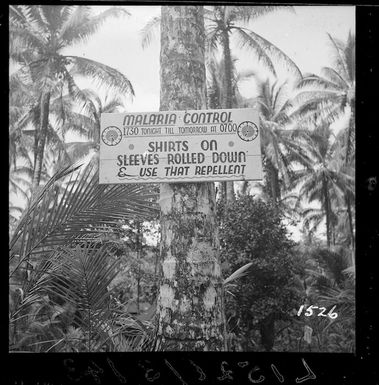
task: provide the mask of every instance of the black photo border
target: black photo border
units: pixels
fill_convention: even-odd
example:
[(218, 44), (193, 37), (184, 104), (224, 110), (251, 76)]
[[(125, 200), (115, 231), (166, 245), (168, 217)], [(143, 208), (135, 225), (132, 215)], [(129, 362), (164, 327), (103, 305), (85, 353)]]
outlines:
[[(329, 385), (379, 384), (378, 329), (379, 324), (375, 308), (378, 304), (378, 272), (374, 263), (379, 256), (377, 245), (379, 234), (377, 214), (378, 200), (378, 159), (379, 153), (378, 128), (379, 105), (378, 101), (379, 75), (378, 49), (379, 45), (379, 6), (345, 3), (340, 5), (356, 5), (356, 59), (357, 67), (356, 98), (357, 144), (356, 193), (357, 295), (356, 354), (334, 353), (306, 353), (206, 352), (198, 353), (192, 352), (92, 353), (46, 353), (42, 354), (8, 353), (6, 305), (3, 306), (3, 340), (2, 348), (5, 355), (1, 371), (2, 384), (22, 385), (99, 384), (152, 384), (156, 385), (239, 384), (261, 383), (270, 385), (303, 383)], [(167, 2), (142, 1), (136, 2), (114, 1), (69, 1), (51, 2), (41, 1), (34, 4), (155, 5), (216, 4), (208, 1)], [(0, 23), (3, 52), (8, 52), (7, 40), (8, 32), (8, 4), (1, 4)], [(8, 63), (4, 63), (1, 71), (3, 107), (8, 96)], [(3, 295), (8, 292), (8, 263), (4, 254), (2, 288)], [(290, 5), (339, 5), (314, 2), (305, 4), (285, 2)], [(5, 148), (1, 153), (4, 166), (8, 162)], [(26, 4), (30, 1), (19, 1), (12, 4)], [(7, 214), (5, 210), (2, 219), (6, 223)], [(2, 234), (8, 234), (8, 229), (4, 227)], [(9, 303), (5, 297), (3, 304)], [(264, 5), (269, 3), (255, 2)], [(231, 2), (216, 2), (227, 4)]]

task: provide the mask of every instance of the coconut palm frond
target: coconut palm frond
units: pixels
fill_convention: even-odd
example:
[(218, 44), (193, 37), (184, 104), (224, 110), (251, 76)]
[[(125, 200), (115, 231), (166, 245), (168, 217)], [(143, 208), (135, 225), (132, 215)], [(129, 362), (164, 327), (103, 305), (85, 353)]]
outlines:
[(218, 45), (220, 41), (221, 35), (219, 28), (215, 25), (212, 25), (207, 27), (206, 31), (206, 35), (205, 46), (206, 57), (215, 60), (215, 53)]
[[(277, 59), (286, 66), (297, 79), (302, 79), (302, 74), (300, 70), (296, 64), (282, 51), (277, 47), (261, 36), (250, 30), (246, 29), (241, 29), (246, 34), (240, 34), (240, 36), (243, 40), (245, 42), (245, 46), (249, 47), (249, 42), (251, 43), (254, 41), (257, 46), (257, 44), (262, 48), (260, 49), (264, 50), (267, 56), (271, 56), (270, 61), (273, 59)], [(236, 31), (241, 31), (239, 29)]]
[(89, 103), (92, 103), (93, 111), (95, 111), (101, 109), (102, 103), (102, 102), (99, 96), (94, 90), (86, 88), (81, 90), (84, 96)]
[(124, 106), (122, 99), (120, 96), (117, 96), (113, 98), (106, 98), (104, 102), (104, 104), (101, 108), (101, 113), (112, 112), (117, 112), (117, 111), (119, 108)]
[(348, 37), (345, 47), (344, 51), (344, 55), (347, 66), (349, 77), (350, 82), (355, 82), (356, 67), (355, 60), (356, 52), (355, 34), (353, 34), (350, 30)]
[[(33, 7), (22, 5), (9, 5), (9, 13), (10, 23), (16, 26), (21, 27), (25, 26), (25, 24), (29, 24), (34, 29), (38, 28), (38, 23), (40, 20), (40, 18), (36, 19), (35, 16), (35, 12), (33, 12)], [(41, 30), (38, 32), (42, 32)]]
[(312, 88), (314, 88), (322, 90), (324, 89), (337, 92), (342, 90), (341, 89), (341, 85), (339, 83), (341, 82), (338, 78), (338, 83), (334, 81), (315, 75), (311, 75), (313, 76), (304, 77), (296, 84), (296, 88), (298, 89), (302, 89), (307, 87)]
[(84, 137), (93, 138), (93, 133), (95, 129), (95, 123), (93, 119), (82, 114), (70, 111), (65, 114), (64, 121), (58, 114), (57, 124), (62, 123), (58, 127), (57, 131), (61, 131), (63, 136), (69, 132), (76, 133)]
[(294, 97), (293, 102), (296, 105), (304, 105), (309, 108), (309, 105), (318, 103), (319, 105), (323, 103), (327, 104), (333, 101), (338, 101), (342, 95), (337, 94), (331, 90), (318, 90), (314, 91), (304, 91), (298, 94)]
[(111, 17), (115, 17), (130, 16), (130, 13), (125, 9), (118, 7), (111, 7), (108, 9), (95, 16), (92, 15), (90, 7), (86, 6), (77, 6), (74, 11), (69, 14), (59, 31), (60, 33), (59, 38), (67, 45), (87, 41), (104, 23), (107, 20)]
[(144, 49), (148, 47), (151, 43), (155, 37), (155, 33), (158, 33), (160, 26), (161, 20), (161, 16), (151, 18), (140, 32), (141, 36), (141, 40), (142, 48)]
[[(98, 185), (98, 173), (95, 169), (94, 162), (91, 162), (75, 176), (75, 172), (82, 166), (69, 166), (56, 173), (49, 181), (34, 197), (15, 231), (10, 244), (10, 256), (11, 260), (17, 253), (24, 260), (33, 253), (33, 255), (46, 252), (46, 250), (54, 250), (57, 246), (69, 244), (75, 240), (84, 236), (89, 236), (94, 240), (99, 233), (114, 231), (119, 231), (120, 220), (135, 217), (144, 219), (150, 216), (157, 209), (153, 201), (154, 195), (145, 187), (130, 184), (124, 185)], [(71, 182), (67, 184), (62, 193), (59, 192), (59, 187), (67, 175)]]
[[(21, 319), (25, 317), (29, 320), (26, 324), (27, 332), (37, 332), (43, 340), (33, 344), (44, 344), (40, 351), (52, 351), (60, 344), (65, 343), (72, 347), (73, 342), (77, 347), (73, 351), (124, 351), (149, 350), (153, 334), (153, 328), (150, 322), (143, 322), (124, 314), (120, 314), (112, 307), (111, 300), (112, 291), (108, 288), (118, 272), (120, 260), (113, 257), (118, 245), (111, 242), (103, 243), (89, 241), (85, 239), (81, 239), (71, 246), (62, 246), (57, 249), (48, 257), (40, 259), (29, 268), (28, 279), (23, 281), (20, 300), (12, 305), (10, 316), (10, 325), (17, 325), (22, 328)], [(60, 334), (51, 336), (45, 329), (54, 324), (59, 324), (59, 328), (53, 328), (59, 333), (62, 327), (68, 328), (68, 335), (64, 336)], [(19, 336), (16, 340), (19, 346), (27, 344), (26, 337)], [(42, 308), (47, 309), (38, 319), (38, 313), (42, 313)], [(69, 331), (74, 329), (77, 331), (74, 336)]]
[(109, 304), (111, 292), (107, 288), (117, 274), (117, 266), (119, 262), (116, 258), (110, 263), (109, 261), (113, 251), (107, 244), (103, 245), (99, 248), (96, 243), (88, 242), (83, 242), (73, 248), (63, 247), (53, 257), (60, 260), (60, 265), (51, 276), (51, 280), (46, 289), (51, 298), (58, 297), (62, 300), (71, 304), (79, 314), (73, 321), (73, 326), (79, 327), (85, 332), (87, 348), (88, 351), (98, 350), (108, 335), (109, 321), (113, 317)]
[(335, 62), (336, 60), (337, 68), (342, 71), (342, 75), (346, 80), (350, 78), (347, 64), (346, 59), (344, 56), (344, 43), (333, 37), (328, 33), (327, 34), (334, 49), (334, 52), (336, 56)]
[(345, 89), (349, 87), (349, 85), (346, 81), (335, 69), (328, 67), (323, 67), (321, 70), (322, 74), (324, 75), (326, 79), (329, 79), (342, 90), (343, 89)]
[(87, 116), (91, 116), (96, 113), (96, 109), (93, 103), (88, 97), (88, 93), (86, 91), (82, 91), (77, 85), (73, 77), (70, 72), (66, 71), (65, 74), (65, 78), (67, 85), (68, 94), (72, 99), (75, 102), (80, 106), (82, 110)]
[(249, 272), (247, 271), (253, 263), (251, 262), (244, 265), (231, 274), (231, 275), (224, 280), (223, 284), (225, 285), (229, 283), (234, 280), (238, 279), (244, 276)]
[(234, 19), (242, 20), (243, 22), (247, 22), (266, 15), (279, 10), (284, 10), (288, 11), (295, 12), (293, 6), (264, 6), (258, 5), (260, 6), (241, 6), (225, 7), (228, 8), (232, 8)]
[(73, 66), (70, 72), (74, 75), (80, 75), (88, 77), (92, 77), (100, 86), (104, 86), (112, 88), (118, 91), (122, 94), (126, 94), (134, 96), (134, 91), (133, 87), (131, 83), (122, 73), (115, 69), (106, 65), (86, 58), (74, 56), (66, 56), (73, 60)]
[(251, 31), (238, 28), (236, 31), (239, 37), (240, 45), (241, 48), (247, 48), (252, 51), (256, 54), (259, 61), (261, 61), (264, 66), (271, 71), (274, 76), (276, 76), (276, 72), (273, 63), (271, 59), (267, 54), (265, 49), (251, 36)]
[(35, 47), (38, 51), (42, 51), (44, 46), (46, 42), (45, 38), (41, 35), (33, 31), (26, 27), (15, 27), (11, 24), (9, 28), (9, 52), (12, 54), (18, 54), (22, 53), (25, 49), (27, 50), (31, 47)]
[(129, 351), (150, 351), (152, 347), (154, 339), (154, 328), (152, 322), (148, 321), (141, 321), (135, 317), (123, 314), (122, 316), (117, 318), (113, 324), (113, 332), (109, 337), (116, 351), (128, 352)]
[(65, 143), (65, 151), (71, 162), (79, 160), (87, 156), (90, 152), (92, 150), (96, 149), (98, 145), (98, 143), (85, 141), (87, 142), (73, 142)]

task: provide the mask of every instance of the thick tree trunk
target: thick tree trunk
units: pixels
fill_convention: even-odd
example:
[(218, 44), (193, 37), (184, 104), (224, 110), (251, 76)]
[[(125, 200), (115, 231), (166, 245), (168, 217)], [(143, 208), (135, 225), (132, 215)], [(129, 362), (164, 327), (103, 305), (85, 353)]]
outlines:
[(279, 180), (278, 171), (272, 163), (270, 159), (267, 159), (269, 171), (270, 178), (271, 196), (274, 203), (276, 204), (279, 202), (280, 198)]
[(50, 101), (50, 92), (47, 92), (42, 95), (41, 100), (40, 121), (40, 125), (39, 129), (37, 133), (38, 137), (37, 146), (35, 156), (34, 172), (33, 177), (32, 185), (34, 189), (39, 186), (43, 164), (44, 152), (46, 140), (48, 129), (49, 105)]
[[(223, 108), (229, 109), (233, 108), (233, 100), (232, 69), (232, 61), (231, 56), (229, 35), (225, 24), (222, 34), (223, 55), (224, 63), (224, 69), (225, 89), (223, 97)], [(234, 187), (234, 182), (224, 182), (225, 184), (226, 201), (231, 202), (235, 200)]]
[[(161, 184), (160, 193), (161, 219), (161, 269), (160, 286), (157, 304), (158, 335), (157, 350), (213, 350), (220, 351), (225, 349), (225, 327), (223, 309), (223, 289), (219, 257), (219, 244), (215, 208), (215, 192), (213, 183)], [(204, 41), (205, 37), (203, 15), (203, 6), (162, 6), (161, 24), (161, 110), (203, 109), (206, 105), (204, 51)]]
[(223, 97), (223, 102), (224, 108), (233, 108), (233, 99), (232, 76), (232, 63), (230, 47), (230, 43), (228, 31), (227, 31), (226, 26), (222, 33), (223, 54), (224, 64), (225, 91)]

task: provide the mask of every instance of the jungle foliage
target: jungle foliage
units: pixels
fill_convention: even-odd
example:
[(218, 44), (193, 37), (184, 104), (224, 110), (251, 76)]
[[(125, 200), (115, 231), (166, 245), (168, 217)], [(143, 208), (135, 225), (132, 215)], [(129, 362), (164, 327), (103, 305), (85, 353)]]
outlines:
[[(156, 332), (154, 322), (160, 268), (159, 186), (140, 184), (98, 185), (98, 153), (101, 113), (125, 110), (122, 94), (134, 95), (133, 86), (125, 75), (105, 64), (67, 54), (73, 44), (87, 41), (109, 18), (133, 16), (123, 9), (113, 7), (94, 16), (88, 6), (47, 6), (11, 5), (10, 10), (10, 60), (15, 69), (9, 78), (9, 191), (11, 196), (9, 214), (9, 351), (14, 352), (57, 352), (146, 351), (155, 349)], [(241, 7), (215, 6), (206, 8), (208, 108), (257, 108), (259, 112), (264, 180), (258, 183), (245, 181), (234, 184), (236, 200), (225, 200), (225, 193), (216, 195), (224, 291), (228, 349), (236, 351), (270, 351), (355, 352), (355, 36), (351, 32), (344, 41), (327, 35), (333, 65), (321, 69), (321, 74), (303, 74), (286, 54), (244, 24), (282, 7), (249, 7), (248, 15)], [(263, 67), (255, 67), (245, 74), (237, 72), (231, 35), (238, 37), (242, 48), (252, 53)], [(82, 76), (93, 79), (109, 95), (104, 101), (93, 89), (80, 89), (76, 80)], [(252, 99), (243, 98), (237, 87), (247, 79), (255, 82), (257, 93)], [(144, 30), (144, 45), (151, 40), (151, 28), (161, 22), (155, 17)], [(288, 79), (281, 78), (275, 70), (278, 62), (288, 67)], [(301, 229), (301, 239), (295, 242), (291, 237), (289, 227), (295, 225)], [(77, 135), (82, 141), (67, 142), (67, 133)], [(262, 68), (272, 74), (264, 79)], [(320, 308), (325, 308), (325, 316), (318, 316)], [(338, 132), (332, 126), (337, 122), (341, 123)], [(309, 306), (317, 306), (309, 316)]]

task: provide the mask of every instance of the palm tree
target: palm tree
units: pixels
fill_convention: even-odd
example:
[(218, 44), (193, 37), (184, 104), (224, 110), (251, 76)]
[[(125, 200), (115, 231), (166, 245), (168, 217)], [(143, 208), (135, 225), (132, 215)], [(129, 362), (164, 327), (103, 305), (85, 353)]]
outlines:
[[(233, 70), (230, 41), (231, 34), (234, 34), (238, 36), (241, 46), (251, 50), (256, 54), (258, 59), (274, 74), (276, 74), (273, 58), (283, 60), (287, 65), (297, 76), (301, 76), (300, 70), (297, 67), (281, 50), (259, 35), (248, 29), (237, 25), (242, 22), (246, 23), (259, 17), (285, 7), (275, 6), (213, 6), (211, 11), (206, 12), (206, 18), (209, 22), (207, 30), (207, 42), (209, 49), (215, 49), (217, 45), (221, 45), (224, 65), (224, 73), (225, 85), (222, 108), (233, 108)], [(227, 182), (227, 199), (233, 199), (234, 195), (233, 182)]]
[[(341, 132), (338, 138), (341, 148), (340, 152), (345, 168), (345, 172), (354, 175), (355, 149), (355, 144), (354, 140), (355, 136), (355, 35), (350, 32), (345, 42), (335, 38), (328, 34), (333, 51), (334, 67), (324, 67), (322, 70), (322, 76), (312, 74), (304, 77), (299, 83), (298, 87), (301, 91), (294, 100), (299, 104), (298, 109), (293, 113), (293, 117), (306, 121), (313, 118), (315, 113), (321, 116), (322, 120), (328, 123), (332, 123), (337, 120), (346, 113), (346, 110), (350, 110), (350, 117), (346, 127)], [(352, 208), (352, 203), (353, 199), (352, 194), (346, 193), (345, 198), (353, 249), (355, 246), (355, 241)]]
[(329, 248), (331, 244), (332, 208), (331, 203), (332, 195), (339, 198), (340, 203), (346, 190), (352, 191), (353, 178), (341, 170), (336, 164), (334, 148), (331, 144), (331, 138), (332, 134), (329, 125), (317, 126), (314, 130), (307, 133), (308, 138), (303, 144), (307, 153), (307, 157), (302, 157), (302, 164), (306, 167), (293, 173), (294, 177), (292, 182), (294, 186), (301, 186), (299, 195), (308, 199), (309, 202), (316, 201), (320, 202), (326, 218), (326, 226), (327, 244)]
[(299, 94), (295, 97), (294, 104), (298, 103), (298, 109), (291, 115), (305, 121), (313, 118), (314, 114), (318, 112), (323, 122), (330, 124), (337, 120), (346, 113), (346, 108), (350, 110), (350, 119), (344, 133), (341, 137), (344, 147), (344, 152), (343, 157), (345, 164), (352, 162), (354, 156), (355, 108), (355, 35), (349, 32), (346, 42), (341, 41), (328, 34), (333, 49), (334, 59), (334, 67), (323, 67), (322, 72), (323, 76), (312, 74), (306, 75), (298, 84)]
[(297, 129), (288, 129), (287, 126), (289, 122), (289, 112), (293, 104), (289, 98), (291, 90), (287, 82), (280, 84), (276, 81), (272, 83), (267, 79), (264, 81), (258, 81), (259, 94), (255, 101), (255, 105), (259, 106), (260, 115), (261, 141), (262, 152), (269, 186), (268, 190), (274, 203), (278, 203), (281, 199), (281, 184), (288, 188), (291, 179), (293, 162), (300, 161), (306, 155), (303, 150), (300, 144), (296, 139), (302, 132)]
[[(307, 231), (310, 239), (311, 239), (313, 234), (316, 232), (323, 222), (325, 218), (325, 211), (321, 208), (317, 208), (309, 207), (302, 210), (301, 215), (303, 219), (303, 229)], [(331, 204), (330, 217), (329, 216), (331, 244), (336, 245), (336, 227), (338, 223), (338, 215), (333, 204)], [(334, 191), (330, 191), (331, 194)]]
[(256, 54), (258, 59), (275, 75), (276, 75), (273, 59), (278, 59), (283, 61), (297, 76), (301, 76), (301, 72), (292, 60), (286, 55), (281, 50), (258, 34), (244, 27), (238, 26), (238, 23), (247, 23), (259, 17), (280, 9), (291, 9), (291, 7), (275, 6), (212, 6), (210, 10), (206, 12), (207, 28), (207, 43), (209, 49), (215, 48), (221, 44), (224, 63), (225, 91), (223, 101), (223, 108), (232, 108), (233, 87), (232, 84), (232, 60), (230, 42), (230, 38), (232, 34), (237, 35), (240, 41), (241, 46), (251, 50)]
[[(225, 87), (224, 66), (224, 61), (222, 57), (219, 61), (213, 57), (208, 59), (206, 64), (207, 80), (207, 92), (208, 102), (207, 104), (210, 109), (218, 109), (222, 108), (223, 100), (223, 96)], [(241, 79), (241, 75), (236, 71), (235, 64), (237, 60), (236, 58), (232, 60), (232, 96), (232, 103), (234, 108), (239, 106), (242, 97), (241, 96), (238, 89), (238, 84)]]
[[(222, 281), (219, 256), (215, 206), (215, 192), (213, 183), (166, 184), (160, 185), (161, 221), (161, 277), (159, 293), (157, 302), (158, 340), (157, 348), (167, 350), (225, 350), (225, 322), (223, 312), (223, 298)], [(206, 105), (206, 83), (204, 49), (205, 32), (202, 6), (163, 6), (161, 10), (161, 54), (160, 58), (161, 84), (160, 109), (165, 111), (191, 109), (204, 109)], [(183, 60), (172, 60), (180, 56)]]
[[(123, 106), (123, 101), (119, 95), (107, 96), (103, 100), (92, 90), (83, 88), (82, 92), (87, 101), (86, 106), (78, 112), (75, 103), (68, 95), (62, 98), (58, 98), (53, 101), (50, 109), (55, 118), (56, 126), (55, 132), (58, 131), (64, 142), (59, 152), (55, 167), (56, 170), (64, 165), (76, 162), (89, 154), (91, 150), (95, 150), (98, 157), (100, 133), (100, 118), (102, 113), (111, 113), (119, 111)], [(85, 138), (85, 141), (72, 142), (66, 143), (65, 138), (66, 132), (74, 132)]]
[(33, 166), (30, 157), (30, 153), (33, 148), (33, 140), (25, 135), (23, 131), (27, 126), (37, 123), (37, 106), (38, 94), (32, 84), (25, 84), (17, 73), (11, 75), (9, 81), (9, 170), (12, 166), (16, 169), (17, 165), (17, 160), (24, 162), (28, 166)]
[[(233, 61), (231, 51), (230, 39), (232, 34), (238, 35), (241, 46), (254, 52), (259, 60), (276, 76), (274, 61), (279, 60), (285, 63), (290, 70), (298, 77), (301, 77), (301, 72), (293, 61), (277, 47), (258, 34), (237, 24), (242, 23), (246, 23), (262, 16), (280, 9), (286, 9), (290, 10), (293, 8), (286, 6), (212, 6), (204, 9), (204, 17), (206, 24), (206, 37), (207, 53), (210, 58), (213, 52), (219, 44), (222, 48), (222, 70), (223, 86), (221, 104), (219, 108), (233, 108), (234, 88)], [(160, 17), (154, 17), (145, 27), (142, 31), (142, 45), (145, 46), (149, 44), (152, 38), (154, 29), (160, 24)], [(234, 199), (234, 193), (233, 182), (225, 182), (227, 191), (227, 199)]]
[[(32, 171), (28, 172), (31, 182), (33, 179), (35, 159), (37, 153), (38, 139), (37, 130), (40, 113), (40, 96), (37, 87), (32, 83), (24, 83), (20, 73), (16, 73), (10, 76), (10, 93), (9, 104), (10, 116), (9, 157), (9, 168), (13, 166), (12, 173), (17, 172), (21, 164), (25, 174), (26, 166)], [(49, 123), (46, 135), (46, 143), (44, 152), (59, 153), (64, 150), (65, 146), (64, 141), (64, 135), (60, 135), (60, 130), (54, 122), (57, 118), (57, 114), (62, 114), (64, 99), (71, 100), (70, 109), (74, 109), (74, 102), (68, 96), (64, 97), (60, 96), (51, 101), (50, 111), (53, 115)], [(78, 132), (78, 118), (73, 125), (73, 122), (68, 128), (72, 131)], [(46, 159), (44, 159), (44, 170), (41, 171), (41, 177), (46, 169)], [(30, 158), (34, 153), (34, 163)], [(54, 105), (59, 107), (54, 110)]]
[(128, 79), (118, 71), (101, 63), (82, 57), (63, 55), (62, 51), (77, 43), (85, 41), (110, 17), (129, 15), (127, 11), (113, 7), (95, 16), (91, 15), (91, 8), (87, 6), (10, 6), (10, 58), (21, 66), (16, 72), (30, 83), (33, 83), (40, 93), (38, 126), (36, 128), (36, 148), (34, 165), (33, 186), (39, 186), (49, 120), (51, 98), (57, 95), (62, 95), (64, 88), (76, 101), (85, 102), (85, 97), (77, 86), (74, 79), (78, 75), (95, 78), (102, 85), (113, 88), (125, 94), (134, 94), (132, 86)]
[[(207, 107), (211, 109), (222, 109), (223, 96), (225, 88), (224, 67), (224, 62), (223, 58), (218, 60), (214, 57), (208, 57), (206, 61), (207, 85)], [(255, 72), (248, 71), (244, 73), (239, 73), (236, 71), (235, 64), (237, 60), (236, 58), (232, 60), (232, 67), (233, 77), (232, 81), (233, 103), (233, 107), (236, 108), (248, 107), (247, 103), (239, 92), (238, 86), (240, 82), (248, 79), (255, 75)], [(220, 182), (221, 190), (221, 196), (226, 198), (226, 182)], [(241, 189), (246, 191), (248, 182), (244, 181)]]

